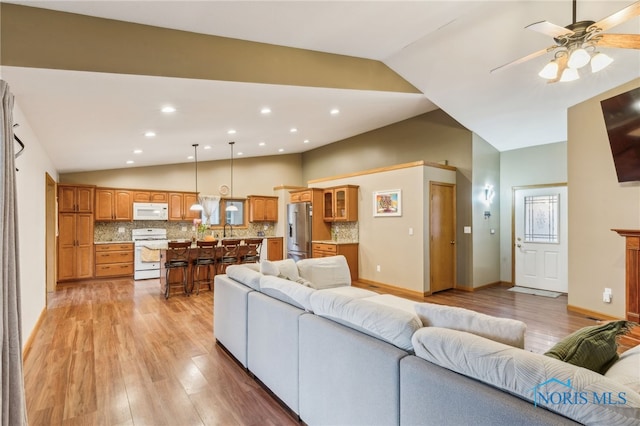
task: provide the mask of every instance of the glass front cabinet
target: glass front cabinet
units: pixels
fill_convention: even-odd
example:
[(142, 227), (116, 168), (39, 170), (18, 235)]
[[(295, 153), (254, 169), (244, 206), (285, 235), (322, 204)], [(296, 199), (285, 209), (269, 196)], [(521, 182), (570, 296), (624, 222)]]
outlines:
[(358, 186), (352, 185), (346, 185), (337, 187), (325, 188), (323, 194), (323, 219), (327, 222), (339, 222), (337, 221), (352, 222), (358, 220)]

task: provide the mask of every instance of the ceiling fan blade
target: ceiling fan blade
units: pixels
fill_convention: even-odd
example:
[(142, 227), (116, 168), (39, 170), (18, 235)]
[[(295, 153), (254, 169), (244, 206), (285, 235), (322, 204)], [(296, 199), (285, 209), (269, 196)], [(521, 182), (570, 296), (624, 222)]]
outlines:
[(556, 44), (545, 49), (540, 50), (518, 59), (502, 65), (495, 68), (490, 71), (490, 73), (497, 71), (519, 64), (527, 61), (547, 53), (550, 52), (558, 47)]
[(547, 83), (549, 84), (554, 83), (560, 81), (561, 78), (564, 71), (567, 67), (568, 63), (568, 55), (560, 55), (556, 60), (556, 61), (558, 65), (558, 70), (556, 76), (556, 78), (548, 80)]
[(640, 15), (640, 0), (623, 9), (591, 25), (590, 28), (595, 27), (599, 28), (601, 31), (605, 31), (626, 21), (636, 16)]
[(617, 48), (632, 49), (640, 49), (640, 34), (600, 34), (601, 39), (597, 43), (598, 46), (605, 47)]
[(573, 34), (574, 32), (568, 29), (546, 21), (541, 21), (529, 25), (525, 27), (525, 28), (556, 38), (561, 36)]

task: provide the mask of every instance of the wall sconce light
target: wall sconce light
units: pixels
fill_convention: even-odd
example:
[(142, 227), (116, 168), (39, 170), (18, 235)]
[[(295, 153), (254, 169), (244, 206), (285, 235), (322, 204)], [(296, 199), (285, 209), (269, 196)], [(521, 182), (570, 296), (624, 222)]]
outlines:
[(495, 196), (495, 192), (492, 185), (487, 184), (485, 187), (484, 191), (485, 201), (488, 203), (492, 203), (493, 200)]

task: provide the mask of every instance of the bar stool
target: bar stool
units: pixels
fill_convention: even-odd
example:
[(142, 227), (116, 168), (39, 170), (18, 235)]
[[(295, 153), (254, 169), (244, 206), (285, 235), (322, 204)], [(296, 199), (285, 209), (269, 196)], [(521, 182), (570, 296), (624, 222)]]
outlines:
[[(201, 283), (204, 282), (209, 286), (209, 290), (212, 290), (211, 268), (214, 267), (214, 277), (215, 275), (216, 251), (217, 240), (210, 241), (197, 241), (197, 249), (198, 247), (197, 257), (193, 260), (192, 285), (192, 289), (197, 286), (197, 295), (199, 292)], [(206, 271), (205, 279), (201, 279), (201, 268), (204, 267)]]
[[(166, 283), (165, 294), (165, 298), (168, 299), (170, 295), (171, 287), (174, 286), (181, 285), (185, 294), (189, 295), (188, 282), (188, 278), (189, 258), (191, 242), (179, 242), (169, 241), (166, 253), (166, 260), (164, 265), (165, 269), (165, 279)], [(180, 270), (182, 275), (182, 281), (171, 282), (169, 278), (172, 270)]]
[(226, 267), (230, 265), (239, 263), (239, 250), (241, 239), (221, 239), (222, 252), (222, 256), (218, 262), (218, 273), (222, 274), (226, 272)]
[(245, 244), (247, 247), (247, 251), (241, 258), (241, 263), (255, 263), (260, 261), (260, 252), (263, 240), (262, 238), (250, 238), (245, 240)]

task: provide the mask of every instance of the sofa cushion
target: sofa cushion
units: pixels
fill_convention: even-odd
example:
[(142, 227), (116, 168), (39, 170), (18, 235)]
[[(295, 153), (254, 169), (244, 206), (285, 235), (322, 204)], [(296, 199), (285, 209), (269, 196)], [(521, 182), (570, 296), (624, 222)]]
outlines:
[(329, 257), (305, 259), (300, 260), (296, 263), (300, 277), (310, 281), (313, 288), (320, 289), (335, 287), (346, 286), (351, 286), (351, 279), (349, 267), (344, 256), (339, 255)]
[(413, 340), (416, 356), (440, 366), (491, 385), (530, 401), (535, 405), (543, 406), (583, 424), (604, 425), (635, 425), (640, 417), (640, 395), (632, 389), (594, 372), (539, 354), (516, 348), (469, 333), (455, 330), (436, 327), (425, 327), (414, 333)]
[(447, 328), (472, 333), (489, 339), (498, 342), (519, 348), (524, 348), (524, 343), (526, 326), (523, 322), (511, 319), (494, 317), (477, 312), (461, 308), (428, 303), (419, 303), (415, 305), (415, 309), (425, 328), (429, 326)]
[(363, 299), (356, 299), (340, 294), (323, 291), (316, 291), (310, 296), (310, 301), (313, 312), (318, 315), (332, 320), (369, 335), (380, 339), (407, 351), (412, 351), (411, 337), (422, 325), (419, 319), (416, 315), (397, 308), (386, 306)]
[(614, 364), (609, 368), (605, 374), (605, 376), (617, 382), (625, 385), (640, 393), (640, 345), (635, 347), (624, 352)]
[(293, 281), (270, 275), (263, 275), (260, 281), (260, 290), (261, 292), (274, 298), (290, 304), (304, 310), (311, 311), (311, 305), (309, 301), (310, 295), (315, 292), (315, 290), (297, 283)]
[(571, 364), (576, 365), (604, 374), (611, 365), (618, 359), (616, 337), (628, 330), (628, 324), (626, 320), (606, 322), (600, 325), (590, 326), (579, 329), (552, 347), (545, 355)]
[(349, 286), (344, 286), (342, 287), (336, 287), (319, 290), (317, 291), (322, 292), (327, 292), (333, 294), (343, 295), (354, 299), (367, 298), (378, 295), (378, 293), (372, 291), (357, 287)]
[(226, 268), (226, 273), (228, 277), (245, 285), (255, 290), (260, 290), (260, 278), (264, 275), (259, 272), (255, 270), (244, 265), (231, 265)]
[(376, 303), (383, 305), (392, 307), (403, 310), (412, 314), (416, 314), (415, 306), (418, 302), (403, 298), (394, 295), (388, 294), (376, 294), (371, 297), (367, 298), (367, 300)]
[(298, 280), (300, 278), (296, 264), (296, 262), (292, 259), (283, 259), (285, 260), (276, 261), (262, 260), (260, 263), (260, 272), (266, 275), (279, 276), (282, 278), (288, 279), (294, 281)]

